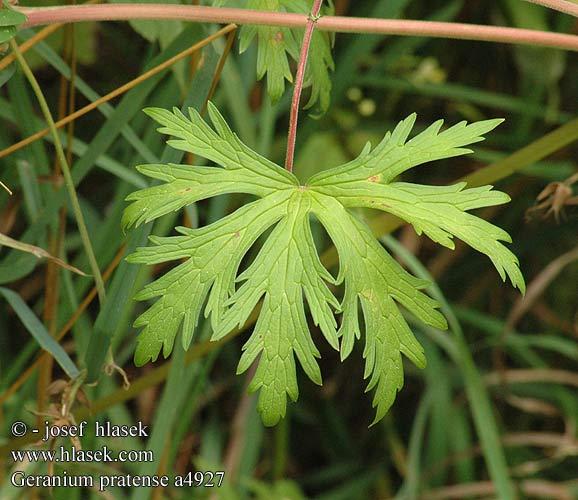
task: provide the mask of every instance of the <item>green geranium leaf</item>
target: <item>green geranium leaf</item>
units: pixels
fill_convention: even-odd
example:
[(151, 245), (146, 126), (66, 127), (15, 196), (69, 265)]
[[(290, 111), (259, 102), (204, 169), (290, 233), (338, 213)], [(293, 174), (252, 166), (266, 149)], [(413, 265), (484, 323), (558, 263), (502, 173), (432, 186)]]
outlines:
[[(136, 298), (156, 301), (134, 324), (141, 328), (134, 361), (139, 365), (170, 354), (178, 331), (182, 331), (182, 344), (188, 349), (205, 302), (204, 314), (211, 321), (216, 341), (244, 324), (258, 303), (262, 302), (259, 318), (250, 337), (244, 346), (237, 373), (245, 372), (255, 360), (259, 364), (249, 390), (260, 390), (258, 409), (266, 425), (273, 425), (285, 415), (287, 398), (298, 399), (296, 359), (313, 383), (323, 383), (317, 360), (319, 353), (311, 335), (306, 316), (306, 308), (328, 343), (346, 359), (351, 353), (355, 342), (363, 338), (367, 390), (374, 390), (375, 422), (384, 416), (403, 384), (402, 353), (420, 368), (426, 364), (425, 354), (406, 323), (400, 307), (407, 309), (425, 323), (442, 330), (448, 326), (435, 301), (422, 291), (428, 283), (409, 274), (393, 259), (351, 208), (368, 207), (389, 212), (410, 222), (418, 233), (423, 233), (444, 246), (452, 248), (454, 235), (489, 256), (503, 279), (508, 276), (513, 284), (524, 292), (524, 281), (516, 258), (500, 241), (510, 241), (508, 233), (467, 212), (476, 208), (507, 203), (509, 197), (488, 187), (469, 189), (463, 183), (452, 186), (425, 186), (394, 181), (402, 172), (429, 161), (470, 153), (465, 147), (480, 140), (502, 120), (490, 120), (468, 125), (464, 122), (441, 132), (441, 120), (408, 141), (416, 115), (403, 120), (374, 150), (368, 145), (356, 160), (315, 175), (303, 184), (292, 174), (246, 147), (232, 131), (213, 105), (208, 106), (212, 128), (191, 108), (189, 118), (178, 110), (148, 109), (146, 113), (163, 126), (159, 131), (172, 137), (170, 146), (210, 159), (218, 167), (200, 167), (185, 165), (146, 165), (138, 167), (140, 172), (164, 183), (132, 193), (122, 222), (125, 228), (145, 223), (200, 200), (227, 193), (247, 193), (258, 198), (213, 224), (196, 229), (178, 227), (179, 236), (151, 237), (152, 246), (139, 249), (128, 258), (133, 263), (153, 264), (186, 259), (169, 272), (144, 288)], [(311, 217), (321, 222), (339, 252), (339, 271), (336, 277), (329, 273), (319, 259), (310, 228)], [(259, 237), (271, 230), (253, 262), (239, 274), (243, 258)], [(332, 291), (342, 284), (343, 298), (339, 301)], [(359, 313), (364, 317), (362, 329)]]
[(14, 37), (17, 32), (17, 27), (26, 21), (26, 16), (20, 12), (15, 10), (5, 1), (0, 6), (0, 43), (5, 43)]
[[(245, 26), (241, 29), (240, 40), (240, 51), (244, 52), (256, 37), (258, 42), (257, 75), (260, 80), (266, 75), (268, 92), (273, 101), (279, 100), (285, 91), (285, 81), (294, 82), (290, 66), (290, 60), (299, 61), (299, 49), (303, 35), (303, 29), (295, 29), (261, 26)], [(331, 88), (331, 82), (329, 74), (334, 68), (334, 64), (331, 52), (332, 35), (316, 30), (313, 35), (309, 53), (309, 57), (304, 80), (304, 87), (310, 87), (311, 91), (307, 108), (315, 107), (319, 113), (324, 113), (329, 107)], [(299, 13), (306, 15), (311, 12), (312, 2), (307, 0), (247, 0), (245, 7), (249, 9)], [(324, 7), (323, 13), (330, 15), (333, 11), (333, 7)], [(225, 2), (220, 2), (216, 5), (221, 5)]]
[(16, 27), (14, 26), (3, 26), (1, 27), (0, 28), (0, 43), (4, 43), (10, 40), (16, 35), (17, 31)]
[(12, 8), (8, 2), (4, 1), (2, 6), (0, 5), (0, 27), (13, 26), (18, 26), (26, 21), (27, 17), (22, 13)]

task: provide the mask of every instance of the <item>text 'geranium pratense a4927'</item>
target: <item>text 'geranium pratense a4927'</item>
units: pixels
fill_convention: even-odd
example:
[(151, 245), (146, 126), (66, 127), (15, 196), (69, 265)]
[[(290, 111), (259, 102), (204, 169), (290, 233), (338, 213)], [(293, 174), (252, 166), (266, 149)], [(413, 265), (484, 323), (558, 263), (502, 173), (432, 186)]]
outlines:
[[(131, 193), (123, 221), (124, 227), (137, 226), (201, 200), (227, 193), (245, 193), (259, 197), (216, 222), (196, 229), (176, 227), (179, 236), (151, 237), (152, 246), (141, 248), (127, 258), (133, 263), (152, 264), (187, 259), (147, 286), (135, 297), (139, 300), (157, 300), (134, 324), (141, 328), (134, 359), (139, 366), (171, 352), (176, 336), (182, 329), (182, 344), (188, 349), (203, 306), (214, 332), (211, 339), (219, 340), (244, 323), (262, 299), (259, 317), (239, 361), (238, 373), (244, 372), (257, 360), (258, 365), (249, 390), (260, 390), (258, 408), (265, 424), (274, 425), (285, 415), (287, 398), (298, 399), (296, 358), (312, 382), (323, 383), (317, 360), (320, 356), (308, 325), (306, 303), (313, 321), (330, 345), (347, 359), (357, 339), (364, 341), (365, 377), (369, 380), (367, 390), (375, 390), (376, 422), (385, 415), (403, 384), (402, 353), (420, 368), (426, 364), (425, 354), (404, 319), (400, 305), (427, 324), (443, 330), (447, 325), (434, 300), (422, 291), (428, 283), (409, 274), (387, 252), (363, 221), (350, 208), (367, 207), (392, 213), (443, 246), (453, 248), (453, 235), (489, 257), (501, 276), (523, 292), (525, 285), (516, 257), (500, 241), (512, 241), (505, 231), (467, 211), (507, 203), (510, 197), (487, 186), (467, 190), (465, 182), (449, 186), (430, 186), (394, 181), (401, 173), (426, 162), (470, 153), (464, 146), (480, 141), (502, 120), (489, 120), (471, 124), (463, 122), (441, 132), (441, 120), (409, 140), (415, 119), (413, 114), (398, 124), (373, 150), (368, 144), (357, 159), (315, 175), (303, 184), (292, 173), (256, 153), (239, 140), (213, 105), (208, 106), (212, 127), (192, 108), (187, 117), (178, 110), (146, 109), (146, 113), (163, 126), (159, 131), (172, 137), (168, 142), (174, 148), (205, 157), (216, 166), (161, 164), (141, 165), (137, 170), (164, 183)], [(321, 222), (339, 253), (339, 270), (335, 278), (320, 262), (310, 227), (311, 217)], [(262, 234), (271, 230), (252, 262), (241, 272), (241, 261)], [(364, 320), (363, 337), (360, 324), (360, 310)]]

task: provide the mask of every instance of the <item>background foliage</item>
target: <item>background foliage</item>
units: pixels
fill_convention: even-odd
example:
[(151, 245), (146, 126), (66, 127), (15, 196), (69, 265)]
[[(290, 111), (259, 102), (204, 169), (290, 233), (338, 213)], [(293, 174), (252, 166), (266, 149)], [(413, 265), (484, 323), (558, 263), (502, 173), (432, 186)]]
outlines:
[[(5, 471), (0, 482), (0, 498), (18, 498), (22, 493), (6, 481), (14, 464), (7, 459), (7, 449), (27, 446), (9, 436), (14, 420), (44, 421), (32, 412), (48, 413), (61, 407), (63, 383), (58, 383), (86, 366), (88, 382), (100, 379), (98, 385), (84, 387), (71, 410), (74, 419), (108, 419), (115, 423), (145, 422), (153, 430), (148, 440), (82, 440), (85, 449), (103, 446), (153, 450), (155, 463), (67, 465), (67, 472), (146, 474), (226, 469), (225, 483), (218, 498), (456, 498), (494, 495), (489, 471), (505, 467), (499, 457), (505, 453), (508, 473), (524, 495), (547, 498), (574, 498), (578, 494), (577, 367), (578, 207), (563, 203), (575, 195), (570, 183), (558, 185), (577, 173), (578, 54), (477, 42), (339, 34), (335, 41), (331, 104), (319, 119), (303, 116), (298, 135), (296, 173), (301, 179), (356, 157), (368, 139), (375, 145), (384, 133), (412, 111), (418, 112), (417, 131), (441, 116), (450, 123), (502, 117), (506, 119), (471, 156), (443, 161), (405, 174), (403, 181), (445, 185), (469, 174), (473, 183), (494, 183), (513, 198), (511, 204), (478, 212), (510, 233), (529, 287), (526, 301), (501, 282), (487, 258), (458, 243), (455, 251), (441, 249), (406, 226), (395, 229), (397, 241), (385, 236), (397, 223), (368, 211), (366, 215), (386, 246), (416, 275), (432, 279), (451, 326), (447, 334), (416, 324), (413, 331), (425, 348), (428, 364), (423, 371), (406, 364), (406, 385), (385, 420), (368, 430), (373, 413), (370, 400), (362, 391), (363, 362), (360, 354), (340, 364), (337, 353), (320, 343), (324, 388), (311, 384), (300, 374), (301, 397), (277, 427), (265, 430), (255, 409), (255, 396), (246, 394), (247, 377), (233, 375), (245, 334), (209, 344), (210, 324), (202, 324), (187, 354), (177, 345), (171, 360), (137, 368), (133, 364), (136, 330), (130, 325), (146, 305), (131, 300), (137, 290), (167, 268), (129, 265), (121, 257), (146, 241), (147, 234), (166, 235), (175, 224), (193, 226), (218, 219), (248, 201), (241, 195), (219, 196), (126, 235), (119, 228), (126, 195), (150, 182), (133, 167), (157, 160), (179, 162), (181, 153), (168, 149), (141, 108), (191, 105), (202, 111), (224, 52), (227, 59), (213, 98), (243, 142), (280, 164), (285, 154), (289, 91), (271, 105), (264, 81), (256, 81), (258, 47), (253, 43), (240, 55), (237, 43), (229, 54), (224, 37), (79, 119), (62, 132), (94, 250), (107, 279), (108, 302), (101, 309), (91, 279), (61, 269), (57, 264), (5, 246), (0, 251), (0, 326), (0, 457)], [(26, 53), (56, 118), (86, 105), (214, 32), (214, 26), (158, 24), (103, 23), (60, 28)], [(49, 134), (0, 160), (0, 178), (14, 193), (0, 192), (0, 234), (46, 250), (88, 273), (89, 267), (63, 186)], [(390, 0), (360, 1), (335, 1), (337, 14), (425, 19), (514, 26), (577, 33), (576, 19), (515, 0), (492, 2)], [(13, 65), (1, 69), (0, 108), (0, 150), (46, 127), (29, 86)], [(114, 498), (206, 497), (214, 492), (178, 490), (167, 492), (114, 490)], [(110, 343), (116, 363), (125, 369), (131, 386), (125, 391), (121, 374), (100, 376)], [(475, 421), (485, 390), (491, 399), (490, 419)], [(58, 490), (54, 498), (81, 498), (79, 491)], [(59, 337), (58, 348), (46, 343), (46, 332)], [(52, 351), (58, 363), (41, 354), (39, 343)], [(17, 36), (20, 45), (35, 33), (25, 29)], [(535, 209), (537, 196), (547, 187), (542, 208)], [(501, 439), (488, 448), (487, 435), (498, 434)], [(46, 471), (45, 464), (30, 464), (28, 471)], [(323, 251), (328, 243), (320, 233), (318, 243)]]

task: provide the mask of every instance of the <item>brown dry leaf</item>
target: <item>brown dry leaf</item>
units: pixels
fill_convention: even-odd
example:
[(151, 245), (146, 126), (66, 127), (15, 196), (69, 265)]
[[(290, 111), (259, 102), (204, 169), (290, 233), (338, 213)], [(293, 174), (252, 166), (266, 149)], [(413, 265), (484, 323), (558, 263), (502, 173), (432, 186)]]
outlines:
[(50, 260), (62, 267), (83, 276), (87, 276), (84, 272), (75, 267), (52, 255), (45, 250), (39, 247), (21, 242), (1, 233), (0, 234), (0, 246), (5, 246), (32, 254), (40, 259), (45, 258)]
[(526, 217), (528, 220), (533, 212), (544, 212), (542, 218), (546, 220), (552, 213), (557, 223), (560, 223), (560, 215), (565, 216), (564, 207), (572, 205), (578, 205), (578, 196), (573, 196), (573, 191), (571, 186), (578, 181), (578, 172), (562, 182), (553, 182), (547, 185), (540, 193), (537, 198), (538, 204), (530, 208), (526, 212)]

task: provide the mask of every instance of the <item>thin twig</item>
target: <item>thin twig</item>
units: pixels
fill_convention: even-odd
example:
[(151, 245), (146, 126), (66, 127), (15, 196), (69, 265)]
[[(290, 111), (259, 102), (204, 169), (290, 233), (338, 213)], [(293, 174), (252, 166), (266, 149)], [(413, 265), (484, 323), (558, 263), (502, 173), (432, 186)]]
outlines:
[[(532, 447), (539, 448), (554, 449), (561, 453), (574, 455), (578, 449), (578, 442), (575, 437), (566, 433), (534, 432), (515, 432), (502, 435), (501, 441), (504, 446), (509, 448), (522, 447)], [(450, 455), (426, 469), (423, 473), (422, 478), (427, 485), (429, 479), (442, 471), (447, 470), (452, 466), (465, 460), (480, 455), (482, 451), (480, 444), (476, 445)]]
[(502, 373), (496, 372), (489, 373), (484, 376), (485, 383), (492, 386), (499, 385), (503, 382), (507, 384), (520, 384), (537, 382), (542, 383), (549, 383), (560, 384), (578, 387), (578, 376), (575, 372), (558, 369), (548, 369), (515, 369), (507, 370)]
[[(446, 486), (438, 489), (425, 491), (419, 498), (421, 499), (436, 500), (460, 499), (475, 496), (489, 496), (493, 497), (496, 493), (495, 485), (490, 481), (465, 483), (450, 486)], [(571, 500), (572, 494), (570, 490), (570, 486), (566, 486), (565, 484), (538, 479), (529, 479), (520, 481), (519, 488), (525, 495), (550, 498), (554, 500)]]
[[(128, 390), (121, 388), (114, 393), (94, 403), (90, 411), (98, 413), (99, 409), (103, 410), (134, 397), (145, 389), (153, 386), (166, 378), (172, 361), (169, 361), (133, 382)], [(204, 39), (201, 43), (205, 42), (203, 46), (214, 40), (216, 36), (222, 36), (228, 33), (231, 36), (216, 68), (211, 86), (213, 90), (221, 78), (226, 59), (230, 53), (229, 46), (232, 42), (232, 34), (236, 27), (233, 24), (225, 27), (218, 32)], [(194, 347), (187, 353), (186, 363), (190, 363), (233, 339), (245, 330), (240, 329), (219, 341), (208, 341), (198, 348)], [(40, 361), (51, 354), (43, 352), (5, 392), (0, 394), (0, 405), (18, 390), (34, 372)], [(92, 302), (96, 294), (96, 290), (94, 287), (88, 294), (71, 317), (56, 336), (55, 340), (59, 341), (70, 331), (82, 314)], [(125, 248), (123, 244), (105, 271), (104, 280), (108, 280), (125, 254)], [(260, 307), (257, 308), (248, 319), (247, 327), (254, 324), (259, 314)], [(209, 93), (202, 109), (204, 109), (210, 97)], [(31, 434), (33, 440), (35, 435)]]
[(534, 279), (528, 287), (526, 295), (518, 299), (509, 314), (506, 324), (505, 331), (511, 331), (534, 304), (552, 282), (564, 269), (567, 266), (578, 260), (578, 247), (561, 255), (548, 264)]
[(0, 187), (4, 189), (10, 195), (14, 194), (13, 193), (8, 186), (1, 181), (0, 182)]
[[(65, 25), (61, 23), (55, 23), (57, 24), (52, 24), (40, 30), (33, 36), (29, 39), (22, 43), (19, 47), (21, 54), (25, 53), (32, 48), (37, 44), (45, 39), (49, 36), (57, 31)], [(6, 68), (16, 60), (16, 57), (14, 53), (9, 53), (0, 60), (0, 72)]]
[[(213, 36), (219, 33), (222, 35), (228, 33), (226, 40), (225, 46), (221, 55), (215, 71), (207, 97), (201, 111), (201, 115), (205, 114), (209, 101), (212, 99), (217, 88), (226, 62), (234, 44), (237, 26), (233, 24), (232, 23), (213, 35)], [(205, 41), (209, 40), (212, 37), (207, 37)]]
[[(240, 25), (248, 24), (300, 28), (306, 27), (308, 20), (301, 14), (230, 8), (169, 4), (105, 4), (34, 8), (19, 8), (21, 12), (28, 16), (28, 21), (22, 26), (27, 27), (65, 22), (106, 21), (116, 21), (138, 19), (174, 20), (194, 22), (232, 23)], [(378, 19), (354, 17), (325, 16), (316, 23), (316, 28), (322, 31), (392, 35), (419, 36), (534, 45), (578, 51), (578, 36), (566, 34), (524, 29), (470, 24), (409, 20)]]
[(83, 245), (88, 258), (95, 282), (101, 304), (105, 301), (105, 290), (102, 277), (92, 246), (88, 232), (81, 209), (68, 163), (51, 113), (45, 98), (39, 85), (30, 68), (26, 62), (14, 40), (10, 40), (10, 44), (12, 49), (37, 98), (42, 111), (53, 136), (56, 151), (69, 195)]
[(532, 281), (528, 287), (525, 296), (519, 298), (514, 305), (509, 314), (504, 327), (499, 337), (498, 342), (493, 351), (494, 364), (496, 368), (500, 373), (504, 371), (506, 363), (504, 348), (507, 338), (519, 322), (532, 307), (553, 281), (564, 269), (567, 266), (578, 260), (578, 246), (570, 251), (563, 254), (548, 264)]
[[(171, 67), (177, 62), (200, 50), (202, 48), (224, 35), (232, 32), (236, 29), (235, 25), (228, 25), (222, 29), (165, 61), (135, 78), (94, 101), (68, 115), (55, 123), (57, 129), (61, 128), (100, 106), (105, 103), (127, 92), (139, 84), (166, 70)], [(50, 128), (45, 128), (18, 142), (11, 145), (0, 151), (0, 159), (17, 151), (39, 139), (45, 136), (50, 132)]]
[(294, 158), (300, 101), (301, 97), (311, 41), (315, 27), (319, 19), (320, 10), (323, 0), (315, 0), (311, 13), (307, 19), (307, 23), (302, 43), (291, 106), (287, 150), (286, 154), (285, 167), (288, 171), (292, 172), (294, 164)]
[[(65, 23), (56, 23), (39, 31), (33, 36), (19, 45), (20, 51), (22, 55), (32, 48), (38, 43), (42, 41), (65, 25)], [(0, 60), (0, 71), (9, 66), (16, 59), (14, 53), (10, 53)], [(88, 0), (85, 5), (98, 3), (102, 0)]]
[(84, 272), (77, 268), (69, 264), (52, 254), (40, 247), (25, 243), (14, 239), (0, 232), (0, 247), (5, 246), (34, 255), (36, 258), (40, 259), (44, 258), (55, 263), (57, 265), (82, 276), (87, 276)]

